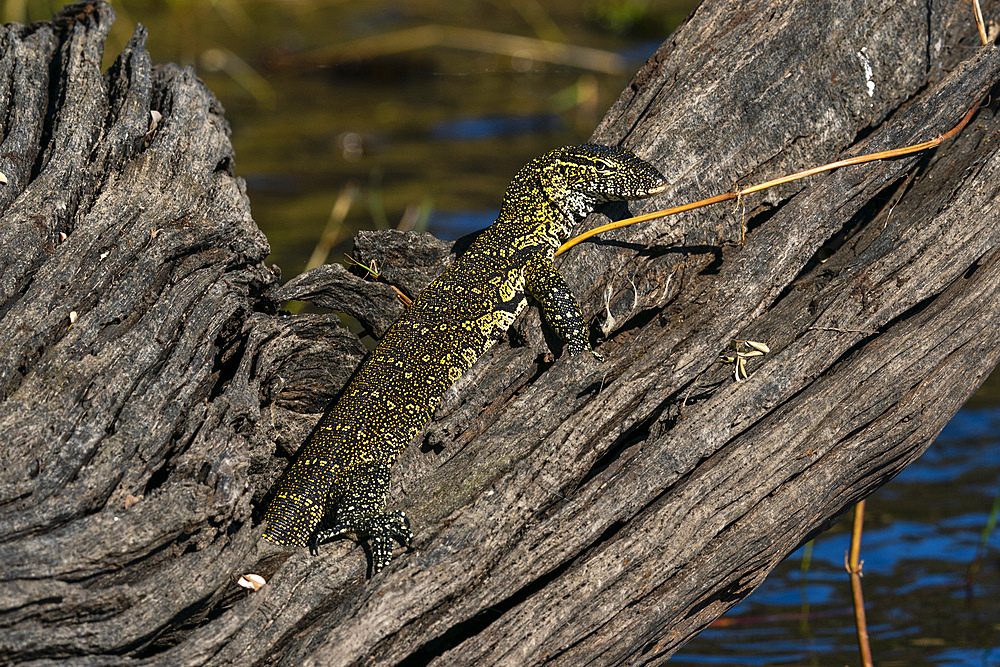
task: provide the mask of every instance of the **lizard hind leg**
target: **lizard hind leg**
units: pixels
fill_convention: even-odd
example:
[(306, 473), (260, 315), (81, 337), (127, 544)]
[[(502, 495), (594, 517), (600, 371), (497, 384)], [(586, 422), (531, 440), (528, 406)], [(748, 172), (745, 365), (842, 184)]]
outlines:
[(331, 525), (315, 532), (310, 545), (314, 554), (318, 549), (318, 545), (341, 536), (353, 534), (357, 539), (367, 539), (371, 554), (371, 567), (370, 572), (372, 576), (382, 570), (392, 559), (393, 540), (408, 547), (413, 537), (409, 521), (402, 511), (384, 512), (389, 486), (389, 466), (385, 465), (370, 474), (357, 474), (352, 476), (354, 483), (345, 484), (348, 488), (337, 499), (331, 499), (333, 506)]

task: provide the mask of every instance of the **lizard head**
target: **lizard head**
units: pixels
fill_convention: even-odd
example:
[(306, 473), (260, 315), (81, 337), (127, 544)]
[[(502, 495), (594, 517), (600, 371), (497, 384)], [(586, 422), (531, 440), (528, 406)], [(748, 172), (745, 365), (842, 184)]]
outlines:
[(585, 144), (555, 150), (543, 157), (540, 167), (542, 189), (554, 204), (569, 216), (581, 218), (590, 213), (596, 205), (610, 201), (645, 198), (663, 191), (668, 185), (666, 179), (656, 168), (624, 149), (593, 144)]

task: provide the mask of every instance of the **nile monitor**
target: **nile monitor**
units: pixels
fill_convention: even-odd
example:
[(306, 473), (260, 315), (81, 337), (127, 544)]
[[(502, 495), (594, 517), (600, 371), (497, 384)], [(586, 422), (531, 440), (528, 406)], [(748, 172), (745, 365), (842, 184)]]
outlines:
[(526, 293), (538, 303), (546, 320), (573, 355), (591, 350), (587, 327), (576, 299), (552, 263), (555, 250), (568, 236), (573, 225), (601, 202), (646, 197), (666, 189), (665, 179), (657, 170), (628, 151), (593, 144), (555, 150), (536, 158), (520, 170), (506, 191), (499, 217), (445, 272), (420, 293), (359, 368), (337, 402), (327, 412), (281, 481), (267, 510), (265, 540), (284, 546), (307, 546), (349, 533), (370, 539), (373, 575), (391, 560), (393, 539), (407, 546), (413, 535), (402, 511), (384, 512), (392, 463), (429, 420), (445, 391), (506, 331), (526, 304)]

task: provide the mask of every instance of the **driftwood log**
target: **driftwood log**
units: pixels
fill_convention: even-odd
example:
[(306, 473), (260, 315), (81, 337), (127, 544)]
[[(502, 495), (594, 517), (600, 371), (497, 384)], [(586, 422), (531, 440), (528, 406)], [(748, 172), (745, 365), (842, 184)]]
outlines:
[[(261, 502), (365, 351), (334, 314), (289, 316), (279, 310), (291, 297), (352, 314), (377, 336), (401, 309), (390, 288), (328, 265), (283, 284), (263, 263), (268, 244), (253, 222), (220, 106), (189, 69), (151, 65), (141, 27), (110, 71), (100, 72), (103, 41), (114, 15), (106, 4), (76, 4), (47, 23), (3, 28), (0, 61), (0, 250), (0, 662), (99, 664), (602, 664), (659, 662), (756, 587), (782, 557), (917, 458), (1000, 357), (1000, 158), (996, 104), (982, 107), (962, 133), (933, 153), (843, 169), (727, 205), (620, 230), (561, 257), (560, 267), (580, 296), (608, 361), (565, 357), (530, 311), (464, 380), (395, 468), (392, 506), (407, 510), (417, 531), (414, 547), (369, 581), (362, 549), (348, 540), (326, 545), (316, 557), (259, 543)], [(836, 158), (919, 142), (945, 132), (1000, 80), (1000, 52), (980, 45), (967, 2), (832, 2), (707, 0), (643, 67), (593, 135), (596, 142), (625, 145), (662, 168), (673, 187), (634, 213), (701, 198)], [(356, 252), (386, 268), (386, 280), (413, 294), (450, 260), (453, 247), (427, 236), (389, 232), (360, 235)], [(750, 380), (738, 383), (718, 358), (732, 338), (765, 341), (772, 353), (749, 361)], [(249, 571), (265, 575), (269, 584), (251, 594), (234, 582)]]

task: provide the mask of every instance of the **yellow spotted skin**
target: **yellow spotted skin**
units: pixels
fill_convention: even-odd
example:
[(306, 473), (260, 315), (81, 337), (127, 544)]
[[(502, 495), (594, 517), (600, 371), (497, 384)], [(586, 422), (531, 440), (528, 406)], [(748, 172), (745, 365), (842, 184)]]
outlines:
[(349, 534), (369, 540), (374, 574), (391, 561), (393, 539), (407, 546), (412, 538), (408, 520), (401, 512), (385, 512), (392, 463), (427, 423), (445, 391), (506, 331), (526, 304), (526, 293), (538, 302), (549, 325), (566, 342), (570, 355), (592, 350), (579, 304), (551, 262), (556, 249), (569, 236), (572, 226), (601, 202), (646, 197), (665, 189), (665, 179), (655, 168), (624, 150), (591, 144), (554, 150), (536, 159), (521, 169), (507, 190), (499, 218), (445, 272), (422, 291), (359, 368), (337, 403), (326, 413), (281, 482), (267, 510), (264, 538), (279, 545), (301, 547)]

